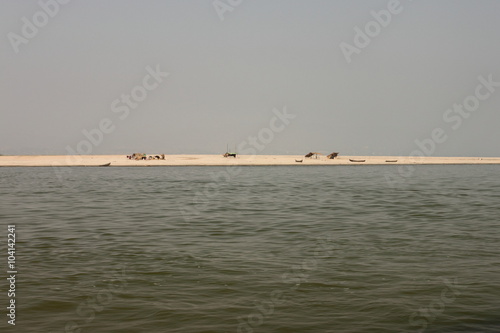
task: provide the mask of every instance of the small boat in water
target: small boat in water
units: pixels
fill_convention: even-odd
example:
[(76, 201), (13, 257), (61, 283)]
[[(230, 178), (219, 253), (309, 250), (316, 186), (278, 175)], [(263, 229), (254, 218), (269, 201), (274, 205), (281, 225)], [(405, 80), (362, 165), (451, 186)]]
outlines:
[(98, 166), (100, 167), (107, 167), (111, 165), (111, 162), (106, 164), (100, 165)]
[(367, 160), (361, 160), (349, 159), (350, 162), (364, 162)]

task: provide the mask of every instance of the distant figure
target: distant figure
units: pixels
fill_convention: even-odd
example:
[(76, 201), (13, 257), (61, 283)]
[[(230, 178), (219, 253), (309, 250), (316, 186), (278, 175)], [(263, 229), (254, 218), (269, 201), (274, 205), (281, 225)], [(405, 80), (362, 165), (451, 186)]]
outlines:
[(165, 160), (165, 154), (161, 154), (161, 160)]
[(327, 156), (328, 159), (333, 159), (338, 156), (339, 153), (333, 152), (335, 153), (332, 153), (328, 155)]
[(305, 155), (306, 158), (310, 158), (315, 154), (311, 152)]
[(130, 157), (132, 158), (130, 159), (139, 160), (146, 160), (146, 154), (140, 153), (133, 153)]
[(237, 154), (235, 153), (230, 153), (226, 152), (223, 156), (224, 157), (232, 157), (236, 158)]

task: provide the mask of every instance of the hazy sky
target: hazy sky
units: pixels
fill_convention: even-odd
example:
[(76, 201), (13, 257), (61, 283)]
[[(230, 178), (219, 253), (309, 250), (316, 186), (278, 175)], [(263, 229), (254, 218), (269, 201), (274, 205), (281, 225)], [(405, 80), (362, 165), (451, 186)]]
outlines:
[[(494, 0), (400, 0), (341, 1), (329, 0), (120, 0), (40, 0), (0, 0), (0, 106), (0, 154), (65, 154), (71, 149), (96, 154), (144, 152), (149, 153), (220, 153), (246, 142), (250, 146), (249, 136), (255, 137), (261, 154), (304, 154), (310, 151), (329, 153), (335, 151), (345, 155), (409, 155), (417, 149), (434, 156), (500, 156), (500, 48), (500, 1)], [(274, 120), (274, 109), (294, 115), (285, 126)], [(83, 132), (92, 132), (94, 144)], [(416, 140), (426, 143), (424, 148), (417, 146)]]

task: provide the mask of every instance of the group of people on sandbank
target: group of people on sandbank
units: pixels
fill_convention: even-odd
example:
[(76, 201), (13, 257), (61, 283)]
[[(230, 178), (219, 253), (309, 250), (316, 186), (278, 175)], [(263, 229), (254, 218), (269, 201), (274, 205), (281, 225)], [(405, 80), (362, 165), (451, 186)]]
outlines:
[[(155, 155), (148, 155), (144, 153), (134, 153), (131, 155), (126, 155), (127, 159), (132, 160), (165, 160), (165, 154)], [(319, 154), (320, 155), (324, 155), (323, 154), (316, 152), (310, 152), (304, 156), (307, 158), (311, 158), (315, 157), (317, 159)], [(237, 153), (231, 153), (227, 152), (222, 155), (226, 158), (231, 157), (235, 158), (237, 157)], [(334, 152), (326, 156), (329, 159), (335, 159), (339, 154), (338, 152)], [(299, 160), (296, 161), (299, 162)], [(300, 162), (302, 161), (301, 159)]]
[(165, 154), (157, 155), (149, 155), (149, 156), (144, 153), (134, 153), (131, 155), (127, 155), (127, 159), (134, 160), (165, 160)]

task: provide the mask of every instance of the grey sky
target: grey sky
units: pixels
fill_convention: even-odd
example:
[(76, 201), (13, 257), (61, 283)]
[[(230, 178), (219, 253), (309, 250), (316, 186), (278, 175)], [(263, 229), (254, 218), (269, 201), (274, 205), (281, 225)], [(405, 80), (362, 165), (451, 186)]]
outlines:
[[(389, 1), (275, 0), (219, 0), (233, 8), (219, 16), (211, 0), (143, 1), (121, 0), (74, 0), (62, 6), (33, 37), (13, 48), (12, 33), (23, 37), (23, 16), (33, 23), (33, 15), (42, 10), (38, 1), (0, 0), (0, 90), (1, 104), (0, 127), (0, 154), (66, 154), (68, 145), (74, 149), (85, 137), (82, 131), (96, 128), (105, 117), (112, 122), (114, 130), (104, 135), (101, 143), (91, 146), (94, 154), (145, 152), (150, 153), (224, 153), (227, 144), (233, 147), (267, 127), (275, 109), (286, 110), (297, 117), (259, 153), (266, 154), (304, 154), (310, 151), (330, 152), (338, 151), (346, 155), (408, 155), (418, 148), (414, 140), (429, 140), (434, 128), (442, 128), (447, 138), (432, 151), (433, 156), (499, 156), (500, 87), (488, 95), (467, 118), (450, 113), (446, 122), (443, 117), (448, 109), (474, 95), (481, 76), (500, 83), (500, 0), (468, 1), (400, 0), (399, 13), (391, 15), (391, 21), (371, 38), (370, 43), (347, 61), (340, 47), (342, 42), (355, 46), (355, 26), (363, 30), (368, 22), (375, 20), (370, 11), (387, 10)], [(144, 77), (157, 67), (168, 74), (124, 120), (112, 108), (112, 103), (142, 84)], [(489, 90), (482, 87), (482, 97)], [(56, 0), (40, 0), (47, 4)]]

